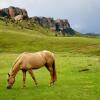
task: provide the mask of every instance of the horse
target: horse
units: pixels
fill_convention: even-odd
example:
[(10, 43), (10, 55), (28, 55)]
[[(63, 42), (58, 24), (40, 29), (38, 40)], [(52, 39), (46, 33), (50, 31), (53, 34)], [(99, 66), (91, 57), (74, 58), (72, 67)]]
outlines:
[(55, 80), (56, 82), (57, 77), (56, 73), (55, 60), (54, 54), (52, 52), (46, 50), (40, 51), (33, 53), (25, 52), (19, 55), (17, 58), (10, 71), (8, 74), (7, 85), (7, 89), (11, 89), (15, 81), (15, 78), (18, 71), (21, 70), (23, 74), (23, 87), (27, 86), (25, 84), (26, 76), (26, 72), (28, 71), (35, 83), (36, 86), (37, 84), (37, 82), (35, 77), (32, 71), (34, 69), (38, 69), (44, 66), (45, 66), (50, 73), (51, 78), (50, 81), (49, 85), (52, 86), (50, 85), (54, 85)]

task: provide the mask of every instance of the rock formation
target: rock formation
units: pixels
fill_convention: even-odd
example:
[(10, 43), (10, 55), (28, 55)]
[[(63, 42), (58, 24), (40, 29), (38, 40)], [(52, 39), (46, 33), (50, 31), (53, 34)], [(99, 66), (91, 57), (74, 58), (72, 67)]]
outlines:
[(28, 18), (28, 15), (26, 10), (25, 9), (21, 9), (17, 7), (13, 7), (11, 6), (8, 8), (0, 9), (0, 16), (5, 17), (6, 16), (11, 18), (16, 16), (19, 15), (23, 15), (23, 18)]
[(53, 31), (62, 32), (63, 34), (68, 33), (73, 35), (74, 33), (75, 35), (75, 31), (71, 28), (69, 23), (67, 19), (59, 19), (55, 20), (52, 18), (43, 17), (39, 17), (35, 16), (36, 17), (31, 17), (30, 20), (34, 23), (36, 23), (42, 26), (43, 27), (49, 28), (53, 30)]
[(18, 15), (14, 17), (14, 20), (17, 21), (23, 20), (23, 15)]
[(53, 18), (41, 17), (33, 16), (35, 17), (31, 17), (30, 20), (35, 23), (39, 24), (44, 27), (49, 27), (47, 28), (54, 27), (55, 26), (55, 22)]
[(58, 32), (62, 32), (63, 34), (67, 33), (71, 34), (75, 34), (75, 31), (71, 28), (69, 23), (67, 19), (60, 19), (54, 20), (53, 18), (43, 17), (36, 17), (38, 16), (31, 17), (29, 18), (26, 10), (25, 9), (21, 9), (17, 7), (13, 7), (11, 6), (7, 8), (5, 8), (0, 10), (0, 16), (2, 17), (6, 17), (13, 18), (13, 19), (18, 21), (21, 20), (25, 19), (26, 18), (30, 20), (31, 22), (36, 23), (42, 26), (43, 27), (49, 28), (53, 30), (54, 31)]

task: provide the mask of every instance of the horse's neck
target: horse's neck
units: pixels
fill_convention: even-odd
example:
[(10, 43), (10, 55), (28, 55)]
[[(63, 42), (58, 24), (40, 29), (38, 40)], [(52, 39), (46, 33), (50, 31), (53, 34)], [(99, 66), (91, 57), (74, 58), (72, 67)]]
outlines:
[(14, 77), (15, 77), (20, 68), (18, 67), (21, 67), (15, 64), (12, 69), (11, 72), (11, 76)]
[(11, 70), (11, 76), (14, 77), (15, 77), (20, 68), (20, 59), (22, 56), (23, 55), (19, 56), (16, 60), (16, 61)]

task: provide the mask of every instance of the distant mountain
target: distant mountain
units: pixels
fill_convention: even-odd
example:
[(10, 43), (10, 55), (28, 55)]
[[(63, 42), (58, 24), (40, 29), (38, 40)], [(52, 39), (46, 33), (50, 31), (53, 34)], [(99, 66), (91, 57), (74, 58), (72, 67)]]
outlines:
[(100, 38), (100, 34), (92, 33), (84, 33), (86, 34), (81, 34), (81, 36), (87, 37)]

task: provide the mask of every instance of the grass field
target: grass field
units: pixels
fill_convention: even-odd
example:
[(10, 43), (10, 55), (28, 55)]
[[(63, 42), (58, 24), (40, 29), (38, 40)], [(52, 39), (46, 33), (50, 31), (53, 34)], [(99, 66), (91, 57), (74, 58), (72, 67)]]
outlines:
[[(1, 68), (0, 73), (0, 99), (3, 100), (24, 100), (22, 99), (29, 100), (40, 100), (41, 98), (44, 100), (85, 100), (99, 100), (100, 96), (99, 94), (100, 92), (100, 86), (99, 88), (100, 80), (100, 66), (99, 57), (96, 56), (96, 57), (91, 56), (91, 57), (81, 55), (74, 55), (63, 52), (61, 53), (55, 53), (56, 61), (56, 67), (57, 71), (58, 79), (54, 87), (49, 87), (48, 84), (50, 77), (48, 72), (45, 67), (42, 68), (34, 71), (36, 78), (38, 82), (38, 87), (35, 86), (32, 79), (31, 78), (27, 72), (27, 79), (26, 83), (27, 87), (23, 89), (21, 88), (22, 86), (22, 74), (23, 73), (19, 72), (16, 78), (16, 81), (13, 87), (13, 89), (9, 90), (6, 89), (6, 80), (7, 74), (13, 62), (17, 55), (18, 54), (5, 54), (7, 53), (0, 54), (0, 64)], [(84, 69), (86, 68), (88, 68), (91, 70), (87, 71), (79, 72), (79, 70)]]
[[(39, 99), (46, 100), (99, 100), (100, 98), (100, 39), (93, 38), (73, 37), (56, 37), (52, 36), (48, 33), (47, 35), (45, 32), (46, 31), (42, 29), (39, 31), (35, 29), (33, 30), (24, 29), (22, 30), (18, 27), (13, 27), (13, 25), (9, 26), (5, 26), (3, 22), (1, 22), (0, 27), (0, 100), (41, 100)], [(12, 89), (7, 91), (6, 87), (7, 83), (7, 74), (9, 71), (17, 56), (22, 52), (28, 51), (29, 52), (33, 52), (42, 50), (46, 49), (49, 50), (53, 52), (54, 52), (56, 60), (57, 78), (58, 76), (55, 86), (49, 87), (48, 85), (50, 77), (49, 73), (48, 72), (45, 67), (42, 68), (38, 70), (34, 70), (35, 75), (38, 82), (38, 86), (37, 87), (35, 86), (33, 81), (27, 72), (27, 75), (26, 88), (22, 89), (22, 73), (20, 72), (17, 74), (16, 81)], [(83, 69), (90, 69), (87, 71), (83, 71), (81, 72), (79, 71)]]

